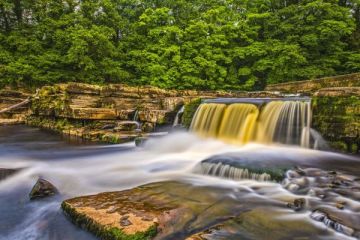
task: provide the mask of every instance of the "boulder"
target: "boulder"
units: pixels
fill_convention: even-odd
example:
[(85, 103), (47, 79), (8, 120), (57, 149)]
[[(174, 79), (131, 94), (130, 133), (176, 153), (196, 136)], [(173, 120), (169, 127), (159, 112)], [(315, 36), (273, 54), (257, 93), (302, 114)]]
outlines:
[(305, 198), (299, 198), (295, 199), (292, 203), (288, 203), (287, 206), (295, 211), (299, 211), (303, 210), (306, 204), (306, 202)]
[(58, 193), (58, 191), (56, 188), (56, 187), (46, 180), (41, 178), (39, 178), (29, 194), (30, 200), (32, 200), (44, 198), (51, 196), (52, 196)]

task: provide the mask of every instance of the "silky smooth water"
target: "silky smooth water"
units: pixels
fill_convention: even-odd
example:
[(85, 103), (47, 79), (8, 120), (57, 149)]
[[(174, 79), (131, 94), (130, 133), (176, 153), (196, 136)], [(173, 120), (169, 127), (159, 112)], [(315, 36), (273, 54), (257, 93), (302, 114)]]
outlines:
[[(284, 161), (294, 161), (308, 167), (312, 167), (311, 161), (317, 162), (316, 168), (320, 166), (327, 171), (337, 167), (341, 161), (342, 171), (355, 179), (360, 177), (360, 172), (355, 168), (360, 167), (360, 162), (357, 158), (329, 152), (324, 152), (301, 148), (276, 145), (248, 144), (241, 146), (228, 144), (214, 139), (203, 139), (191, 133), (185, 132), (172, 133), (167, 136), (151, 140), (142, 148), (135, 147), (134, 142), (116, 145), (106, 145), (92, 144), (60, 137), (57, 134), (23, 126), (0, 127), (0, 168), (18, 168), (22, 169), (19, 173), (0, 182), (0, 239), (28, 239), (72, 239), (76, 240), (95, 239), (92, 235), (85, 232), (72, 225), (64, 216), (60, 209), (62, 200), (72, 197), (102, 192), (123, 190), (146, 183), (173, 180), (187, 183), (193, 185), (211, 186), (217, 189), (225, 189), (235, 199), (251, 199), (251, 207), (258, 205), (268, 205), (269, 209), (276, 209), (279, 203), (283, 204), (283, 199), (294, 198), (293, 186), (297, 184), (290, 173), (288, 181), (284, 183), (274, 182), (263, 182), (246, 179), (227, 179), (220, 176), (211, 176), (197, 172), (196, 169), (201, 161), (216, 156), (233, 156), (235, 161), (239, 156), (249, 161), (256, 158), (257, 162), (276, 161), (280, 159)], [(320, 229), (324, 235), (319, 235), (317, 239), (351, 239), (351, 237), (337, 232), (323, 224), (311, 219), (309, 211), (299, 213), (284, 209), (282, 216), (283, 220), (298, 218), (304, 219), (316, 228)], [(59, 190), (60, 195), (38, 201), (29, 201), (28, 194), (39, 176), (51, 181)], [(360, 211), (360, 202), (352, 196), (341, 196), (351, 204), (348, 210), (352, 215), (357, 216)], [(320, 201), (317, 196), (311, 194), (310, 190), (304, 194), (305, 199)], [(332, 202), (325, 201), (321, 204), (331, 206)], [(321, 164), (322, 159), (332, 161)], [(243, 190), (245, 194), (236, 194)]]
[[(235, 99), (224, 102), (214, 99), (215, 102), (207, 101), (199, 106), (194, 116), (190, 129), (198, 134), (199, 136), (206, 137), (218, 138), (230, 143), (245, 144), (251, 142), (256, 142), (266, 144), (277, 142), (292, 145), (298, 145), (307, 148), (314, 147), (310, 140), (315, 143), (316, 139), (311, 139), (310, 131), (311, 121), (311, 105), (309, 99), (298, 100), (280, 100), (258, 99)], [(233, 102), (235, 100), (244, 102)]]

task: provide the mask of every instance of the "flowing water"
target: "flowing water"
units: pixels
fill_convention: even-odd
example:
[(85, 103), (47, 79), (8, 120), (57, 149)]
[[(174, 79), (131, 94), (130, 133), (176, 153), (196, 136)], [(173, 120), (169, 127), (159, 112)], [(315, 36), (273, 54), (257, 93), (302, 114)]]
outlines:
[[(78, 229), (66, 220), (59, 208), (62, 200), (71, 197), (108, 191), (122, 190), (147, 183), (168, 180), (182, 181), (192, 185), (212, 186), (216, 189), (224, 189), (235, 194), (242, 189), (246, 189), (247, 194), (238, 195), (239, 199), (250, 197), (255, 206), (257, 201), (262, 201), (261, 205), (294, 197), (297, 189), (302, 189), (301, 196), (311, 201), (318, 202), (322, 200), (315, 194), (322, 189), (316, 185), (316, 177), (288, 172), (287, 183), (265, 182), (245, 179), (257, 179), (247, 174), (236, 174), (235, 180), (199, 174), (196, 170), (203, 159), (230, 159), (234, 162), (240, 155), (247, 161), (264, 162), (268, 160), (271, 164), (279, 160), (285, 162), (294, 161), (299, 165), (303, 164), (306, 169), (312, 166), (313, 161), (315, 167), (321, 166), (325, 171), (339, 169), (350, 179), (359, 179), (359, 161), (354, 158), (334, 153), (317, 151), (294, 147), (249, 144), (244, 146), (231, 145), (212, 139), (205, 140), (186, 132), (173, 133), (165, 137), (149, 141), (144, 148), (136, 148), (133, 143), (117, 145), (103, 145), (89, 144), (61, 138), (53, 133), (22, 126), (0, 127), (0, 168), (18, 168), (22, 169), (19, 173), (0, 182), (0, 239), (94, 239), (90, 234)], [(60, 196), (33, 202), (28, 201), (28, 193), (39, 176), (45, 178), (57, 186), (61, 194)], [(311, 212), (299, 213), (288, 211), (281, 215), (284, 222), (298, 217), (324, 232), (316, 239), (347, 239), (346, 235), (338, 233), (331, 228), (311, 218)], [(347, 212), (357, 216), (360, 211), (359, 196), (351, 193), (338, 193), (338, 197), (348, 202)], [(333, 208), (333, 201), (323, 201), (322, 205)], [(263, 175), (262, 180), (269, 180), (269, 176)], [(321, 212), (313, 218), (321, 219)], [(268, 210), (277, 209), (273, 205)]]
[(181, 115), (183, 114), (185, 108), (184, 104), (179, 110), (176, 115), (173, 123), (173, 127), (175, 127), (179, 125)]
[[(230, 231), (217, 233), (211, 239), (264, 239), (271, 232), (267, 239), (295, 239), (300, 233), (309, 239), (355, 239), (360, 237), (360, 161), (358, 157), (306, 148), (314, 145), (315, 140), (310, 137), (318, 134), (310, 131), (310, 114), (308, 102), (299, 101), (289, 102), (274, 101), (262, 105), (250, 103), (235, 103), (228, 105), (221, 103), (205, 103), (199, 107), (191, 127), (195, 132), (176, 132), (149, 140), (144, 147), (137, 148), (133, 142), (119, 145), (101, 145), (60, 137), (54, 133), (24, 126), (0, 126), (0, 168), (21, 169), (18, 173), (0, 181), (0, 239), (56, 239), (77, 240), (94, 239), (94, 237), (72, 225), (64, 216), (60, 209), (62, 200), (72, 197), (108, 191), (118, 191), (153, 182), (172, 181), (186, 183), (189, 188), (202, 186), (207, 188), (199, 188), (198, 194), (215, 194), (227, 196), (227, 200), (217, 203), (224, 205), (228, 204), (231, 211), (243, 211), (248, 213), (242, 220), (232, 222), (227, 227)], [(33, 185), (39, 177), (47, 179), (58, 188), (60, 195), (37, 201), (30, 201), (28, 195)], [(212, 219), (213, 215), (207, 216), (205, 211), (193, 224), (200, 225)], [(301, 211), (297, 210), (297, 203), (291, 204), (296, 198), (303, 198), (306, 206)], [(175, 229), (177, 236), (186, 236), (187, 229)], [(258, 209), (265, 209), (260, 216), (256, 215), (256, 222), (251, 222)], [(296, 222), (295, 229), (290, 227), (289, 222)], [(318, 139), (317, 147), (321, 144)]]
[(208, 137), (219, 138), (231, 143), (235, 143), (244, 144), (252, 141), (269, 144), (275, 142), (293, 145), (299, 145), (303, 147), (310, 148), (311, 103), (307, 98), (306, 100), (288, 101), (277, 100), (268, 102), (261, 102), (255, 100), (229, 104), (223, 103), (207, 103), (201, 104), (196, 113), (192, 122), (191, 129), (204, 137)]

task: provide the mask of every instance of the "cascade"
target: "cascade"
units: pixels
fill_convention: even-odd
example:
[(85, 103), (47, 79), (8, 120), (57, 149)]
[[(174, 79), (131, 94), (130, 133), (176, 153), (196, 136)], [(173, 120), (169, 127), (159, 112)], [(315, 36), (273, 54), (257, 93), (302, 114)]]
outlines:
[(195, 172), (198, 173), (205, 175), (216, 176), (223, 178), (226, 178), (234, 180), (240, 180), (249, 179), (259, 181), (272, 181), (271, 176), (270, 174), (263, 172), (265, 173), (258, 173), (252, 172), (249, 170), (245, 168), (240, 168), (220, 163), (221, 162), (217, 163), (202, 163), (198, 165), (195, 169)]
[(175, 127), (179, 125), (179, 123), (180, 115), (184, 112), (185, 106), (184, 108), (184, 104), (179, 110), (176, 115), (173, 123), (173, 127)]
[(201, 136), (206, 137), (217, 137), (219, 125), (220, 125), (222, 119), (223, 113), (227, 105), (223, 104), (210, 103), (208, 104), (201, 104), (195, 114), (194, 118), (191, 124), (190, 129), (191, 129), (196, 132)]
[(140, 110), (136, 109), (134, 114), (133, 121), (136, 121), (137, 122), (139, 118), (139, 111)]
[(257, 99), (252, 101), (246, 98), (242, 104), (240, 98), (237, 103), (232, 101), (230, 105), (223, 102), (206, 102), (200, 105), (193, 118), (190, 129), (203, 137), (210, 137), (217, 138), (232, 143), (244, 144), (248, 142), (273, 143), (280, 143), (294, 145), (299, 145), (306, 148), (311, 147), (310, 135), (311, 113), (311, 105), (309, 100), (303, 100), (299, 99), (291, 100), (281, 100), (277, 99), (272, 101)]

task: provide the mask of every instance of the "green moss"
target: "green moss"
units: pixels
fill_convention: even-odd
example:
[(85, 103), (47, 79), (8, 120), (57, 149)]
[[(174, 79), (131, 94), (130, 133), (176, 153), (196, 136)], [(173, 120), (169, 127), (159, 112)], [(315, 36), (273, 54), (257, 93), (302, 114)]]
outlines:
[(157, 233), (157, 225), (155, 224), (150, 227), (144, 232), (138, 232), (134, 234), (126, 234), (120, 229), (112, 227), (113, 228), (102, 226), (96, 222), (87, 217), (85, 214), (81, 214), (77, 212), (75, 208), (73, 208), (68, 204), (64, 201), (61, 206), (66, 216), (76, 225), (82, 228), (87, 230), (92, 233), (96, 236), (103, 240), (149, 240), (155, 237)]
[(139, 232), (132, 235), (128, 235), (124, 233), (124, 232), (117, 228), (112, 228), (108, 230), (105, 232), (106, 236), (104, 236), (104, 239), (107, 240), (144, 240), (151, 239), (156, 236), (157, 232), (157, 228), (155, 224), (146, 231), (147, 232)]
[(313, 117), (313, 128), (320, 132), (324, 138), (328, 141), (330, 146), (337, 150), (346, 152), (359, 153), (358, 145), (360, 145), (360, 96), (337, 97), (339, 96), (332, 97), (327, 96), (325, 97), (315, 97), (312, 99)]
[(201, 103), (203, 101), (199, 98), (193, 100), (189, 103), (184, 105), (184, 112), (182, 116), (182, 123), (184, 127), (189, 128), (191, 124), (192, 120), (193, 117), (197, 109)]

